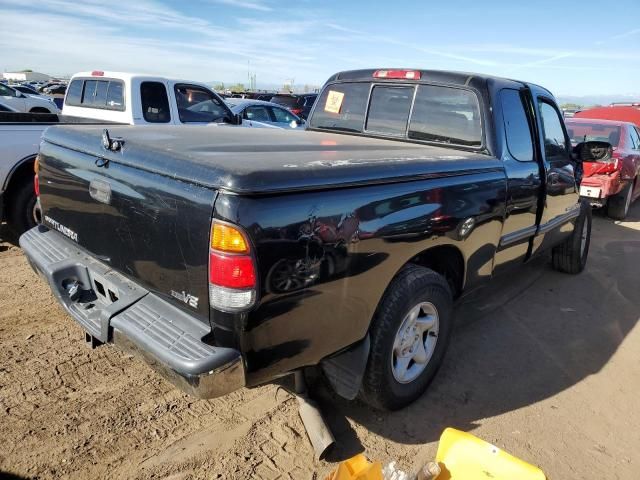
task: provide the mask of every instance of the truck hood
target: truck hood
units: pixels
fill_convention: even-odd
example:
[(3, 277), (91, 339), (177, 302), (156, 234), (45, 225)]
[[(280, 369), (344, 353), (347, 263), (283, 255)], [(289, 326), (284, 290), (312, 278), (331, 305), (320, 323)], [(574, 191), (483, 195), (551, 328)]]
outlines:
[(107, 151), (102, 146), (103, 127), (54, 126), (48, 129), (43, 136), (44, 141), (115, 162), (208, 187), (246, 194), (262, 194), (287, 191), (346, 187), (364, 184), (458, 175), (473, 171), (502, 169), (501, 161), (485, 154), (399, 141), (313, 131), (297, 132), (275, 129), (215, 128), (195, 126), (108, 126), (111, 138), (120, 137), (125, 141), (120, 152)]

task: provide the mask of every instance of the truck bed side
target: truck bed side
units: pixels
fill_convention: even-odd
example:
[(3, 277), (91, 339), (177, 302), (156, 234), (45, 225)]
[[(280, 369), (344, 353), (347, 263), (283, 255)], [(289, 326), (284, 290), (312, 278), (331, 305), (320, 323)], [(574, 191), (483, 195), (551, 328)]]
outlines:
[(243, 325), (236, 317), (212, 311), (212, 323), (219, 338), (225, 332), (232, 333), (246, 353), (247, 381), (254, 384), (301, 366), (316, 364), (323, 358), (364, 338), (377, 305), (391, 280), (406, 262), (412, 261), (446, 270), (449, 262), (460, 262), (468, 267), (461, 279), (452, 275), (449, 279), (454, 291), (472, 287), (491, 276), (493, 258), (501, 235), (506, 193), (506, 181), (498, 160), (493, 171), (409, 182), (344, 189), (327, 193), (313, 192), (252, 198), (221, 194), (215, 205), (215, 217), (243, 225), (256, 245), (262, 297), (258, 307), (247, 316)]

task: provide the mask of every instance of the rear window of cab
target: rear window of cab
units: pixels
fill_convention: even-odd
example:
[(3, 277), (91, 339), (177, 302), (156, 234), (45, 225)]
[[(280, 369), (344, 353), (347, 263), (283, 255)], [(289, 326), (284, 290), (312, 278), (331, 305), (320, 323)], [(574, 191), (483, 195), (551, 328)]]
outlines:
[(398, 137), (432, 143), (478, 148), (482, 146), (482, 131), (481, 112), (478, 97), (472, 90), (446, 86), (422, 84), (404, 84), (360, 82), (346, 82), (327, 86), (319, 97), (309, 127), (349, 132)]
[(574, 122), (569, 119), (566, 122), (567, 131), (573, 145), (587, 141), (601, 141), (611, 143), (613, 147), (619, 147), (621, 136), (621, 127), (617, 125), (603, 124), (596, 121), (587, 123), (579, 122)]
[(65, 99), (65, 104), (72, 106), (120, 111), (125, 111), (124, 94), (124, 82), (120, 80), (108, 79), (99, 78), (101, 79), (75, 79), (70, 82)]

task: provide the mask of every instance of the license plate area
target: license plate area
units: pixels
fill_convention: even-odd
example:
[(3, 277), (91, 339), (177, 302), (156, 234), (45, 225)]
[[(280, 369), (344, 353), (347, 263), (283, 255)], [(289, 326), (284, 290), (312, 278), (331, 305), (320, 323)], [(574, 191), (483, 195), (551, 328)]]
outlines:
[(582, 185), (584, 186), (580, 186), (580, 195), (584, 197), (593, 198), (599, 199), (601, 196), (601, 188), (588, 186)]
[(53, 272), (53, 286), (57, 287), (58, 298), (72, 316), (83, 328), (90, 335), (103, 343), (110, 341), (111, 332), (110, 321), (113, 316), (136, 302), (148, 292), (106, 266), (92, 259), (85, 257), (82, 263), (77, 261), (66, 263)]

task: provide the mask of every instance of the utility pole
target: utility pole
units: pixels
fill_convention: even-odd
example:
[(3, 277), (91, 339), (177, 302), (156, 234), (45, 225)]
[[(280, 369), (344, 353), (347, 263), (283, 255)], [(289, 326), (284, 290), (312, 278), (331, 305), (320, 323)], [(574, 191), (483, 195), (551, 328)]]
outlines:
[(256, 74), (254, 71), (253, 74), (250, 70), (250, 60), (247, 61), (248, 67), (248, 73), (247, 71), (248, 77), (248, 81), (249, 87), (247, 88), (251, 91), (255, 91), (256, 89)]

